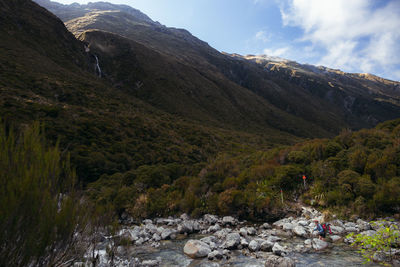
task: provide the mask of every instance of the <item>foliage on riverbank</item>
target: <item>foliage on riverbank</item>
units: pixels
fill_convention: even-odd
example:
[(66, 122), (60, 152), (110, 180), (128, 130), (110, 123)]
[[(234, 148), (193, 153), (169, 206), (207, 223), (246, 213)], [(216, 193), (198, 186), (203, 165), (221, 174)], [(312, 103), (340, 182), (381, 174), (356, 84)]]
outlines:
[[(204, 213), (229, 214), (251, 219), (279, 216), (282, 211), (281, 195), (287, 201), (300, 200), (323, 208), (340, 210), (345, 215), (355, 214), (373, 217), (377, 214), (398, 213), (400, 209), (400, 119), (381, 124), (373, 129), (355, 132), (345, 131), (333, 139), (319, 139), (307, 141), (293, 146), (243, 153), (224, 153), (198, 168), (198, 173), (190, 176), (184, 175), (184, 166), (177, 164), (142, 166), (133, 171), (102, 176), (100, 180), (90, 185), (88, 192), (94, 200), (112, 203), (119, 212), (126, 211), (135, 217), (163, 216), (182, 212), (186, 212), (196, 216)], [(307, 187), (304, 189), (303, 174), (306, 178)]]

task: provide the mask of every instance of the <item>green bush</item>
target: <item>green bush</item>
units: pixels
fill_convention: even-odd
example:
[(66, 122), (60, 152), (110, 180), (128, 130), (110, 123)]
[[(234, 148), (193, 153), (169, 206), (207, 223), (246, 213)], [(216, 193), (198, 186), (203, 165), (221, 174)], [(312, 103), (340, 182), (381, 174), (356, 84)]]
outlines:
[(73, 188), (76, 179), (75, 174), (70, 166), (68, 157), (63, 158), (57, 145), (53, 147), (48, 147), (42, 134), (38, 122), (29, 128), (18, 138), (12, 130), (6, 131), (5, 126), (0, 123), (0, 226), (1, 230), (0, 239), (0, 266), (54, 266), (79, 256), (78, 233), (85, 228), (86, 221), (80, 208), (80, 203)]

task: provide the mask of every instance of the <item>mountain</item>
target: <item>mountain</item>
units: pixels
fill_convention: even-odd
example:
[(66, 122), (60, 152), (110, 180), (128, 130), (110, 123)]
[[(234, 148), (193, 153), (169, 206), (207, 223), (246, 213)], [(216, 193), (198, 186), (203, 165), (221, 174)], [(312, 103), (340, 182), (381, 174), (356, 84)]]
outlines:
[[(332, 136), (344, 128), (357, 129), (374, 126), (379, 122), (400, 117), (398, 83), (369, 75), (351, 74), (326, 68), (300, 64), (287, 60), (281, 60), (260, 56), (247, 56), (231, 55), (217, 51), (185, 30), (169, 28), (151, 20), (138, 10), (125, 6), (107, 4), (102, 2), (85, 5), (63, 5), (45, 0), (37, 1), (63, 19), (67, 28), (94, 50), (102, 62), (105, 76), (115, 86), (130, 92), (148, 103), (169, 113), (183, 117), (226, 128), (243, 130), (258, 133), (276, 129), (301, 137), (317, 137)], [(151, 61), (146, 59), (149, 54), (153, 54)], [(131, 53), (125, 53), (128, 46)], [(114, 41), (106, 43), (107, 38)], [(116, 56), (115, 51), (121, 52)]]
[(186, 175), (196, 171), (203, 162), (223, 150), (248, 149), (252, 147), (268, 147), (275, 142), (279, 143), (296, 140), (294, 136), (276, 131), (275, 138), (271, 135), (266, 138), (239, 131), (224, 129), (180, 118), (153, 107), (126, 91), (115, 88), (111, 82), (99, 77), (95, 70), (96, 64), (96, 55), (87, 50), (86, 44), (76, 39), (56, 16), (31, 1), (13, 0), (0, 0), (0, 87), (0, 118), (18, 130), (23, 128), (35, 121), (43, 121), (46, 134), (54, 143), (59, 140), (61, 148), (71, 153), (71, 159), (83, 184), (96, 180), (103, 174), (123, 173), (141, 166), (155, 166)]
[[(165, 27), (130, 7), (107, 4), (71, 5), (67, 6), (41, 1), (53, 5), (53, 12), (63, 14), (70, 20), (64, 24), (59, 18), (30, 0), (0, 0), (0, 115), (6, 126), (18, 132), (34, 121), (40, 121), (48, 138), (60, 147), (64, 158), (69, 154), (88, 198), (112, 205), (118, 213), (127, 212), (135, 217), (168, 215), (184, 211), (195, 216), (206, 213), (231, 214), (252, 219), (281, 216), (281, 188), (289, 200), (301, 198), (310, 203), (318, 199), (318, 205), (331, 208), (348, 208), (353, 212), (398, 212), (399, 206), (399, 120), (385, 122), (374, 129), (352, 132), (352, 129), (374, 125), (379, 121), (399, 117), (398, 89), (400, 83), (365, 74), (351, 74), (327, 68), (300, 64), (292, 61), (265, 56), (245, 56), (220, 53), (186, 31)], [(305, 173), (309, 178), (310, 190), (303, 191), (301, 177)], [(333, 139), (307, 139), (332, 136), (344, 128), (349, 128)]]

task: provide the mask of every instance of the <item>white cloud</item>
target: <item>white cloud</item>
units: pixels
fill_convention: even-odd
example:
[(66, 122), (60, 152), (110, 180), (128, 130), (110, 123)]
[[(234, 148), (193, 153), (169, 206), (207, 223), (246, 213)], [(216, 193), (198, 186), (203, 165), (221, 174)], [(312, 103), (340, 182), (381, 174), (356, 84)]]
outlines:
[(272, 49), (264, 49), (263, 53), (269, 56), (274, 56), (278, 57), (287, 56), (287, 52), (291, 49), (288, 47), (280, 47), (282, 48)]
[[(385, 3), (372, 0), (286, 0), (281, 3), (281, 14), (284, 25), (300, 27), (304, 33), (301, 40), (310, 42), (315, 49), (322, 49), (326, 52), (318, 64), (350, 71), (369, 72), (380, 70), (387, 72), (392, 70), (394, 74), (399, 67), (400, 61), (400, 1), (395, 0)], [(378, 7), (373, 5), (384, 3)]]
[(255, 39), (258, 40), (259, 40), (265, 43), (269, 41), (269, 37), (266, 32), (267, 31), (260, 30), (262, 31), (258, 31), (255, 35)]

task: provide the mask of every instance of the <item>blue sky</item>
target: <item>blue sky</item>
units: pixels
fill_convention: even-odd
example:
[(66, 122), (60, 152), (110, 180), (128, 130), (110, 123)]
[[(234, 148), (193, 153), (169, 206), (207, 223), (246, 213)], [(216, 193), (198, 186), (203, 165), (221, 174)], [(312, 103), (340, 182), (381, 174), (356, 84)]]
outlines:
[[(400, 81), (400, 0), (104, 0), (109, 2), (129, 5), (140, 10), (156, 21), (170, 27), (184, 28), (220, 51), (243, 54), (265, 54), (282, 57), (300, 62), (340, 69), (349, 72), (371, 73), (387, 78)], [(89, 2), (82, 0), (56, 0), (67, 5), (72, 2), (85, 3)]]

